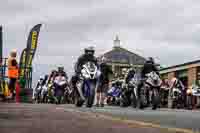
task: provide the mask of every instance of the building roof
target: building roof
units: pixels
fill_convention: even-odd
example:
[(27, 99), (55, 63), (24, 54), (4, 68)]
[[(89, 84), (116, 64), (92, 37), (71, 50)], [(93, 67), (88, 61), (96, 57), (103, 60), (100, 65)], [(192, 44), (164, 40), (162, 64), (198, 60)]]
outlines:
[(145, 58), (134, 53), (127, 50), (127, 49), (120, 47), (112, 47), (114, 48), (110, 51), (105, 53), (101, 56), (99, 58), (105, 57), (108, 61), (110, 63), (118, 63), (125, 64), (138, 65), (142, 65), (144, 64), (146, 60)]
[(166, 73), (172, 71), (176, 71), (186, 69), (192, 67), (200, 66), (200, 60), (194, 60), (196, 61), (192, 61), (181, 64), (175, 65), (168, 67), (160, 69), (160, 70), (162, 73)]

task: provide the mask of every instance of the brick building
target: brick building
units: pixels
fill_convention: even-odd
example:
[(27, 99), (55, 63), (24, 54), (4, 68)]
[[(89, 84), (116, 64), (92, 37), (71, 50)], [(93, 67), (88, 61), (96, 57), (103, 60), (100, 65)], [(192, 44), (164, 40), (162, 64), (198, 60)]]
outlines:
[(176, 76), (182, 81), (185, 86), (185, 87), (189, 87), (194, 83), (197, 81), (200, 81), (200, 60), (196, 60), (196, 61), (189, 62), (173, 66), (172, 66), (165, 68), (161, 69), (160, 72), (160, 73), (164, 79), (169, 79), (169, 80), (173, 78), (175, 76)]

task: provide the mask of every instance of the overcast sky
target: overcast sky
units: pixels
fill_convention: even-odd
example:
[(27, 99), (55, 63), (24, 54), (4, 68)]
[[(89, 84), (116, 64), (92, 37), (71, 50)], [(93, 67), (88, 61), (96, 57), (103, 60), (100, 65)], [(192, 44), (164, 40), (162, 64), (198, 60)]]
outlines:
[(165, 66), (172, 65), (194, 60), (199, 59), (200, 55), (200, 1), (198, 0), (39, 0), (2, 0), (0, 6), (0, 22), (4, 27), (4, 56), (7, 56), (10, 49), (18, 47), (17, 48), (19, 52), (25, 47), (29, 31), (35, 24), (42, 23), (43, 25), (41, 29), (36, 57), (34, 60), (34, 66), (36, 73), (45, 73), (51, 69), (56, 65), (63, 64), (66, 68), (67, 72), (72, 72), (72, 65), (78, 56), (83, 52), (83, 48), (91, 45), (95, 45), (98, 55), (112, 49), (113, 45), (113, 40), (118, 33), (121, 42), (121, 46), (130, 50), (142, 56), (146, 57), (151, 56), (156, 58), (158, 62)]

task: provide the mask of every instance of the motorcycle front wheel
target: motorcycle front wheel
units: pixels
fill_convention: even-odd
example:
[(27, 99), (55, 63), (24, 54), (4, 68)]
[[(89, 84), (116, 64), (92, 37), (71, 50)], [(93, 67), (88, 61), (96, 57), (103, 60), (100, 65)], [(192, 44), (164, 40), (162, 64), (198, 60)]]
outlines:
[(141, 88), (140, 93), (140, 99), (139, 97), (137, 103), (138, 101), (138, 105), (140, 109), (144, 109), (144, 108), (147, 104), (147, 99), (145, 93), (145, 88), (143, 88), (145, 87)]
[(152, 109), (155, 110), (157, 109), (160, 102), (160, 99), (158, 89), (154, 88), (156, 89), (153, 89), (152, 100)]
[(95, 97), (95, 92), (96, 84), (95, 83), (91, 83), (90, 86), (90, 93), (87, 99), (86, 106), (89, 108), (91, 108), (93, 105)]

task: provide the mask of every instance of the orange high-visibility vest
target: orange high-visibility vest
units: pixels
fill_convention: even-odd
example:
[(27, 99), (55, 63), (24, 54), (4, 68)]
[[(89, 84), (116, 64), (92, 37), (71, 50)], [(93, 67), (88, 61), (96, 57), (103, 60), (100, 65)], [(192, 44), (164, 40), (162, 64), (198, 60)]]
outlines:
[(10, 58), (9, 60), (8, 58), (8, 78), (18, 78), (19, 74), (19, 71), (17, 66), (12, 66), (12, 61), (17, 59), (13, 58)]

